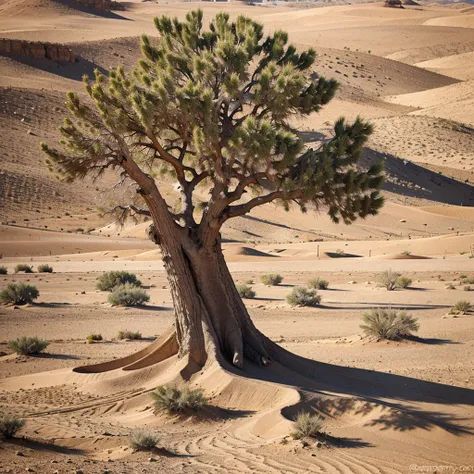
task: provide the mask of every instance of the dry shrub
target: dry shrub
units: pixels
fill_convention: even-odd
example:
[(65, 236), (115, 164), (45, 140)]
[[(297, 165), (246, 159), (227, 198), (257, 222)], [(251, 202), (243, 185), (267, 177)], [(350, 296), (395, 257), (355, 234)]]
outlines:
[(317, 278), (313, 278), (308, 281), (308, 287), (311, 288), (322, 290), (326, 290), (328, 288), (329, 284), (328, 280), (320, 279), (318, 276)]
[(154, 449), (159, 441), (159, 437), (157, 433), (153, 431), (147, 429), (137, 428), (130, 433), (129, 438), (130, 445), (133, 449), (140, 450), (148, 451)]
[(294, 287), (292, 291), (286, 298), (287, 302), (292, 306), (316, 306), (320, 304), (321, 300), (321, 296), (319, 296), (315, 290), (309, 290), (303, 287)]
[(394, 340), (398, 340), (404, 337), (410, 336), (412, 332), (418, 331), (419, 327), (418, 320), (410, 316), (404, 311), (399, 312), (395, 309), (377, 308), (363, 314), (363, 318), (364, 324), (360, 326), (367, 333), (382, 339)]
[(135, 274), (125, 271), (110, 271), (104, 273), (98, 278), (98, 282), (96, 286), (98, 290), (105, 291), (113, 291), (117, 286), (127, 284), (137, 287), (141, 287), (141, 282), (137, 278)]
[(397, 281), (401, 276), (399, 273), (395, 272), (390, 269), (388, 269), (380, 274), (378, 277), (378, 282), (380, 286), (384, 287), (388, 290), (391, 291), (396, 289), (397, 287)]
[(295, 431), (291, 434), (294, 439), (300, 439), (306, 437), (316, 437), (324, 434), (323, 429), (324, 424), (324, 420), (322, 416), (318, 414), (312, 414), (308, 412), (301, 412), (296, 415), (295, 421)]
[(28, 273), (33, 273), (33, 268), (30, 266), (26, 264), (17, 264), (15, 267), (14, 272), (17, 273), (21, 272)]
[(156, 392), (150, 394), (155, 401), (154, 406), (159, 409), (167, 411), (171, 413), (178, 413), (186, 410), (190, 410), (196, 412), (200, 411), (208, 402), (207, 398), (204, 394), (203, 390), (199, 389), (192, 389), (188, 387), (181, 387), (161, 386), (156, 388)]
[(43, 351), (49, 345), (48, 341), (40, 339), (36, 337), (22, 337), (15, 340), (8, 341), (8, 345), (9, 349), (18, 354), (24, 355), (28, 355), (37, 354)]
[(42, 264), (38, 266), (38, 273), (51, 273), (53, 272), (53, 268), (50, 265), (46, 264)]
[(143, 304), (149, 301), (150, 299), (149, 295), (145, 291), (140, 288), (131, 284), (125, 284), (117, 286), (113, 289), (108, 298), (109, 303), (115, 306), (138, 306)]
[(0, 438), (5, 439), (9, 439), (13, 438), (16, 433), (25, 425), (26, 421), (17, 417), (13, 415), (4, 414), (0, 414)]
[(466, 314), (471, 310), (472, 306), (470, 302), (465, 300), (461, 300), (457, 302), (456, 303), (451, 310), (452, 315), (453, 314)]
[(236, 286), (238, 292), (241, 298), (251, 299), (255, 298), (256, 294), (256, 293), (252, 288), (252, 287), (245, 283)]
[(142, 334), (139, 332), (135, 332), (127, 330), (122, 330), (124, 331), (119, 331), (117, 338), (120, 340), (126, 339), (133, 340), (138, 340), (142, 339)]
[(266, 285), (271, 286), (275, 286), (279, 284), (283, 281), (283, 277), (279, 274), (273, 273), (269, 274), (265, 274), (261, 276), (261, 281)]
[(20, 283), (16, 284), (14, 283), (10, 283), (5, 290), (0, 291), (0, 302), (4, 304), (12, 304), (21, 305), (30, 304), (39, 297), (39, 292), (36, 286)]

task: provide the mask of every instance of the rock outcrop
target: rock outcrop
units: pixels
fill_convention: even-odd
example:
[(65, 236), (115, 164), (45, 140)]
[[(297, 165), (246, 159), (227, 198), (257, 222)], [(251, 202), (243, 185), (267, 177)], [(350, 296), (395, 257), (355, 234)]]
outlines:
[(40, 42), (36, 42), (21, 40), (0, 38), (0, 55), (28, 57), (36, 59), (48, 59), (55, 62), (67, 62), (72, 63), (76, 62), (76, 57), (72, 51), (65, 45), (53, 43)]
[(74, 0), (79, 4), (84, 6), (90, 8), (100, 11), (120, 10), (124, 10), (124, 7), (118, 2), (111, 0)]

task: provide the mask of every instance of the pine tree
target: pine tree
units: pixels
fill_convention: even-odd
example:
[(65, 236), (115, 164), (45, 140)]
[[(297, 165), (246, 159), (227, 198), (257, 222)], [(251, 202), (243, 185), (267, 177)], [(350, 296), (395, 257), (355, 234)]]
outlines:
[[(84, 78), (85, 88), (91, 100), (82, 100), (77, 93), (68, 93), (66, 102), (73, 118), (66, 118), (60, 130), (64, 137), (58, 150), (42, 143), (50, 169), (69, 180), (100, 176), (107, 170), (113, 170), (136, 185), (138, 201), (118, 207), (122, 217), (142, 215), (151, 217), (150, 238), (160, 246), (175, 308), (175, 327), (159, 350), (166, 346), (166, 356), (177, 353), (199, 368), (210, 360), (229, 361), (242, 369), (245, 358), (262, 365), (272, 359), (279, 360), (279, 348), (255, 328), (233, 282), (221, 250), (220, 229), (227, 220), (249, 213), (254, 207), (277, 201), (287, 209), (294, 203), (304, 212), (307, 208), (327, 210), (332, 221), (350, 223), (358, 218), (376, 214), (383, 202), (379, 192), (383, 178), (380, 164), (362, 172), (356, 165), (372, 129), (371, 125), (359, 118), (349, 124), (342, 118), (335, 123), (333, 136), (315, 149), (305, 149), (304, 143), (290, 125), (292, 119), (317, 112), (334, 97), (338, 84), (311, 72), (317, 54), (311, 49), (299, 53), (288, 41), (288, 34), (280, 30), (265, 37), (262, 25), (241, 15), (233, 22), (226, 13), (217, 14), (207, 29), (203, 29), (202, 10), (188, 12), (184, 21), (163, 16), (154, 20), (160, 40), (142, 36), (143, 57), (130, 75), (121, 67), (111, 70), (108, 76), (96, 70), (94, 79)], [(179, 204), (171, 206), (160, 191), (164, 179), (176, 182), (180, 193)], [(196, 192), (198, 186), (208, 190), (208, 200), (197, 205)], [(140, 368), (165, 357), (155, 354), (140, 361)]]

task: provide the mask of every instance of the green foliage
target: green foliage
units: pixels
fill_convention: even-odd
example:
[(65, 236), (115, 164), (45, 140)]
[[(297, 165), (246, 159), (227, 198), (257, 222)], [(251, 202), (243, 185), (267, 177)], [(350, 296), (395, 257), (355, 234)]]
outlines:
[(135, 332), (127, 330), (122, 330), (124, 331), (119, 331), (117, 338), (120, 340), (126, 339), (133, 340), (138, 340), (142, 339), (142, 334), (139, 332)]
[(8, 274), (8, 270), (6, 266), (0, 266), (0, 275), (6, 275)]
[(115, 287), (108, 297), (108, 302), (114, 306), (138, 306), (143, 304), (149, 301), (150, 299), (149, 295), (143, 290), (132, 284), (126, 284), (124, 285), (120, 285)]
[(301, 412), (296, 415), (295, 421), (295, 431), (290, 435), (295, 439), (300, 439), (306, 437), (311, 437), (315, 438), (319, 435), (323, 435), (324, 418), (318, 414), (312, 414), (308, 412)]
[(279, 274), (273, 273), (269, 274), (265, 274), (261, 276), (261, 280), (265, 285), (274, 286), (278, 285), (279, 284), (283, 281), (283, 277)]
[(396, 289), (398, 285), (397, 282), (401, 275), (399, 273), (395, 272), (390, 269), (388, 269), (380, 274), (378, 277), (378, 282), (380, 286), (385, 287), (388, 291), (392, 291)]
[(400, 287), (400, 288), (407, 289), (412, 283), (412, 279), (408, 278), (404, 276), (399, 276), (396, 281), (396, 285)]
[(36, 287), (37, 286), (27, 284), (19, 283), (10, 283), (7, 287), (0, 292), (0, 303), (7, 304), (12, 304), (21, 305), (30, 304), (39, 297), (39, 292)]
[(404, 311), (399, 312), (394, 309), (376, 308), (368, 312), (364, 313), (363, 318), (364, 324), (360, 326), (366, 333), (382, 339), (394, 340), (398, 340), (404, 337), (410, 336), (412, 332), (418, 331), (419, 327), (418, 320), (410, 316)]
[(251, 299), (255, 298), (256, 294), (256, 293), (252, 288), (252, 287), (244, 283), (236, 285), (237, 290), (241, 298)]
[(451, 310), (452, 315), (453, 314), (466, 314), (471, 310), (472, 306), (470, 302), (465, 300), (461, 300), (456, 302), (456, 303)]
[(146, 429), (138, 428), (131, 431), (129, 438), (130, 445), (133, 449), (146, 451), (153, 450), (156, 446), (159, 440), (159, 437), (157, 433), (153, 431)]
[(199, 389), (192, 389), (186, 386), (184, 388), (167, 386), (161, 386), (156, 388), (156, 392), (150, 394), (155, 401), (154, 405), (157, 409), (167, 411), (171, 413), (176, 413), (188, 410), (196, 412), (200, 411), (209, 402), (203, 391)]
[(22, 337), (15, 340), (8, 341), (8, 346), (10, 350), (19, 354), (24, 355), (28, 355), (37, 354), (43, 351), (49, 345), (48, 341), (40, 339), (36, 337)]
[(33, 273), (33, 267), (26, 264), (17, 264), (15, 267), (14, 272), (17, 273), (21, 272), (28, 273)]
[(308, 281), (308, 287), (311, 288), (322, 290), (326, 290), (328, 288), (329, 284), (328, 280), (320, 279), (318, 276), (317, 278), (313, 278), (309, 280)]
[(411, 251), (405, 250), (402, 252), (402, 255), (406, 256), (410, 256), (411, 255)]
[(286, 297), (287, 302), (292, 306), (316, 306), (320, 304), (321, 298), (315, 290), (309, 290), (303, 287), (298, 286), (293, 288), (292, 292)]
[(9, 439), (13, 438), (16, 433), (26, 424), (26, 420), (20, 418), (16, 416), (3, 413), (0, 416), (0, 438), (5, 439)]
[(88, 343), (91, 344), (96, 342), (104, 340), (102, 339), (104, 338), (100, 335), (102, 334), (93, 334), (95, 333), (91, 334), (86, 338)]
[(41, 273), (51, 273), (53, 272), (53, 268), (50, 265), (46, 264), (42, 264), (38, 266), (38, 272)]
[(135, 274), (125, 271), (111, 271), (103, 273), (98, 279), (98, 282), (96, 286), (98, 290), (105, 291), (113, 291), (116, 286), (127, 284), (132, 285), (137, 287), (141, 287), (141, 282), (137, 278)]

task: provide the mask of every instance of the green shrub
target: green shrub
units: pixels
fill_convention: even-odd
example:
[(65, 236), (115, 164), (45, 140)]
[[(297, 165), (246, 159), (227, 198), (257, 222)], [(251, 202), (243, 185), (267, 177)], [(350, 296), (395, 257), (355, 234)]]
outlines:
[(406, 256), (410, 256), (411, 255), (411, 251), (405, 250), (402, 252), (402, 255)]
[(18, 354), (24, 355), (28, 355), (37, 354), (43, 351), (49, 345), (48, 341), (40, 339), (36, 337), (22, 337), (15, 340), (8, 341), (8, 348), (14, 352)]
[(265, 285), (274, 286), (275, 286), (279, 284), (283, 281), (283, 277), (279, 274), (273, 273), (269, 274), (265, 274), (261, 276), (261, 280)]
[(457, 302), (456, 303), (451, 310), (452, 315), (453, 314), (466, 314), (471, 310), (472, 306), (470, 302), (465, 300), (461, 300)]
[(472, 291), (472, 290), (471, 286), (467, 285), (463, 287), (464, 291)]
[(53, 272), (53, 268), (50, 265), (46, 264), (42, 264), (38, 266), (38, 272), (41, 273), (51, 273)]
[(33, 268), (30, 266), (26, 264), (17, 264), (15, 267), (14, 271), (15, 273), (22, 272), (29, 273), (33, 273)]
[(192, 389), (188, 387), (180, 388), (181, 387), (161, 386), (156, 388), (156, 392), (150, 394), (155, 401), (154, 406), (161, 410), (165, 410), (171, 413), (177, 413), (186, 410), (190, 410), (197, 412), (203, 408), (208, 402), (208, 400), (201, 389)]
[(6, 266), (0, 266), (0, 275), (6, 275), (8, 274), (8, 270)]
[(2, 413), (0, 416), (0, 438), (5, 439), (9, 439), (13, 438), (16, 433), (25, 425), (26, 421), (15, 416)]
[(135, 274), (124, 271), (110, 271), (105, 273), (98, 277), (98, 282), (96, 286), (98, 290), (105, 291), (113, 291), (114, 288), (120, 285), (128, 284), (137, 287), (141, 287), (141, 282), (137, 278)]
[(303, 287), (297, 287), (299, 286), (293, 288), (292, 292), (286, 297), (287, 302), (292, 306), (316, 306), (320, 304), (321, 298), (315, 290), (309, 290)]
[(396, 282), (397, 286), (402, 287), (400, 288), (407, 289), (412, 283), (412, 279), (408, 278), (404, 276), (401, 276), (397, 278)]
[(133, 340), (138, 340), (142, 339), (142, 334), (139, 332), (135, 332), (127, 330), (123, 330), (125, 331), (119, 331), (117, 338), (120, 340), (126, 339)]
[(295, 432), (291, 433), (291, 436), (296, 439), (300, 439), (306, 437), (316, 437), (324, 434), (323, 430), (324, 420), (322, 416), (318, 414), (313, 415), (308, 412), (301, 412), (296, 415), (295, 421)]
[(364, 313), (363, 318), (364, 324), (360, 326), (367, 333), (382, 339), (394, 340), (398, 340), (406, 336), (410, 336), (412, 332), (418, 331), (419, 327), (418, 320), (408, 315), (403, 311), (399, 313), (396, 309), (376, 308), (368, 312)]
[(239, 294), (241, 298), (251, 299), (255, 298), (256, 294), (256, 293), (252, 288), (252, 287), (244, 283), (242, 284), (238, 284), (236, 287)]
[(30, 304), (39, 297), (39, 292), (35, 286), (21, 283), (16, 284), (11, 282), (4, 290), (0, 291), (0, 302), (4, 304), (12, 304), (21, 305)]
[(317, 278), (313, 278), (308, 281), (308, 287), (311, 288), (322, 290), (326, 290), (328, 288), (329, 284), (328, 280), (320, 279), (318, 276)]
[(130, 445), (133, 449), (140, 450), (153, 450), (156, 446), (159, 440), (159, 437), (157, 433), (153, 431), (145, 429), (137, 428), (131, 432), (129, 437), (130, 441)]
[(102, 339), (104, 338), (100, 335), (102, 334), (89, 334), (91, 335), (87, 336), (87, 342), (91, 344), (96, 342), (104, 340)]
[(114, 288), (110, 294), (108, 298), (109, 303), (115, 306), (136, 306), (141, 305), (149, 301), (150, 299), (149, 295), (143, 290), (132, 284), (127, 284), (123, 285), (120, 285)]
[(379, 274), (378, 279), (379, 286), (385, 287), (387, 290), (391, 291), (395, 289), (396, 289), (398, 280), (401, 276), (398, 272), (394, 272), (390, 269), (389, 269)]

